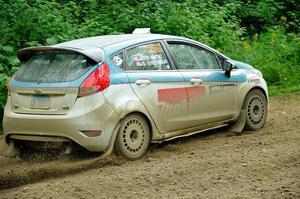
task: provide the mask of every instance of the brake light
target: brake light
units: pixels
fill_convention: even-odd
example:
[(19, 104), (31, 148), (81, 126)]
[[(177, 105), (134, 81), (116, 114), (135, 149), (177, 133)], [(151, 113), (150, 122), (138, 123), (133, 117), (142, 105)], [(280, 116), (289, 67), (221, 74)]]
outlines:
[(93, 94), (101, 91), (108, 87), (110, 82), (109, 72), (109, 68), (107, 64), (106, 63), (102, 63), (97, 69), (90, 74), (80, 86), (79, 95), (81, 97)]

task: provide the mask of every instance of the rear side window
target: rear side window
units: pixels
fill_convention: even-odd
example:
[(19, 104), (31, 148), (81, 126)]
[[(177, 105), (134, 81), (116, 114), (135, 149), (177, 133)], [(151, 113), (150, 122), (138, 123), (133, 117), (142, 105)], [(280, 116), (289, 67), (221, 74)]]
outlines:
[(219, 69), (219, 67), (216, 59), (213, 53), (210, 52), (202, 48), (184, 44), (176, 43), (169, 43), (169, 46), (171, 50), (177, 65), (178, 70), (179, 69)]
[(63, 82), (70, 81), (78, 78), (91, 68), (95, 63), (95, 62), (89, 59), (83, 55), (77, 53), (61, 52), (42, 52), (44, 53), (33, 54), (30, 58), (23, 62), (18, 70), (15, 75), (15, 79), (19, 81), (28, 82), (46, 83)]
[(169, 62), (165, 53), (160, 43), (150, 43), (152, 44), (147, 44), (135, 47), (127, 50), (127, 62), (125, 68), (125, 70), (170, 70), (171, 68)]

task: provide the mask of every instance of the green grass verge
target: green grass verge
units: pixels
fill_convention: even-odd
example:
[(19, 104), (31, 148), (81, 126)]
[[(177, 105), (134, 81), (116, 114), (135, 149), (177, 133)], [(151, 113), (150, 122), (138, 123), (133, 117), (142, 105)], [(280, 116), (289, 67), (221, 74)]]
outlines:
[(290, 94), (300, 92), (300, 85), (296, 85), (296, 86), (285, 87), (271, 86), (268, 87), (269, 92), (269, 96), (276, 96), (282, 94)]

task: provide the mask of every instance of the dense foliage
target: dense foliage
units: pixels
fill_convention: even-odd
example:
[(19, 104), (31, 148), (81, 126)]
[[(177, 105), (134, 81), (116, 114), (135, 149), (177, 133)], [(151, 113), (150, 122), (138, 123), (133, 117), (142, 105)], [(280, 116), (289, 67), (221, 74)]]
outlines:
[(272, 93), (300, 90), (300, 71), (299, 67), (300, 57), (300, 4), (295, 0), (217, 0), (211, 1), (199, 0), (89, 0), (0, 0), (0, 93), (0, 120), (6, 98), (6, 79), (14, 73), (18, 67), (19, 62), (15, 55), (17, 50), (24, 47), (42, 45), (49, 45), (64, 41), (91, 36), (108, 34), (129, 33), (136, 27), (150, 27), (153, 33), (159, 33), (183, 36), (200, 41), (213, 47), (233, 58), (253, 65), (261, 70), (269, 85)]

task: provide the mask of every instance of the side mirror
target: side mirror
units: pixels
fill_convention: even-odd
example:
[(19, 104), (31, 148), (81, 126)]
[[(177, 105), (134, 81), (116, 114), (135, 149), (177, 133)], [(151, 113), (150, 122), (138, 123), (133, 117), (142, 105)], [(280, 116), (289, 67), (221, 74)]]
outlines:
[(225, 76), (229, 78), (231, 74), (231, 72), (235, 67), (236, 69), (235, 63), (229, 60), (224, 60), (223, 65), (223, 69), (225, 72)]

